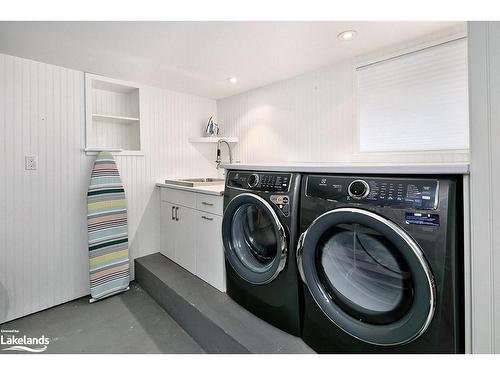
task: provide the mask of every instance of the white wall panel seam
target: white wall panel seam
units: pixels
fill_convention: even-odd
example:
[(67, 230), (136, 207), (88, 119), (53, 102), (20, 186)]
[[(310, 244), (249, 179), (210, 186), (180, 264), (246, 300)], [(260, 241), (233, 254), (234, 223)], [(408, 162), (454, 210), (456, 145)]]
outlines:
[(493, 199), (492, 168), (492, 142), (491, 115), (491, 75), (490, 42), (490, 34), (489, 25), (487, 25), (485, 35), (487, 48), (486, 49), (486, 91), (487, 99), (486, 103), (487, 109), (487, 126), (488, 136), (487, 140), (488, 150), (488, 157), (487, 164), (489, 173), (488, 174), (488, 194), (489, 198), (488, 213), (489, 220), (488, 221), (490, 235), (489, 239), (490, 267), (489, 271), (490, 281), (490, 327), (492, 327), (490, 338), (490, 345), (494, 353), (495, 351), (495, 324), (494, 320), (495, 300), (493, 293), (494, 279), (495, 274), (494, 265), (494, 249), (493, 222), (494, 214), (492, 210), (494, 198)]

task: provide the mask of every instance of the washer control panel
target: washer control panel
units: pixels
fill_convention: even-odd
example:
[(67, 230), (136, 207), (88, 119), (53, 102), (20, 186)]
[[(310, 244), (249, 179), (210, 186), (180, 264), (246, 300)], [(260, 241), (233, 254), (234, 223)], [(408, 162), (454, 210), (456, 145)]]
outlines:
[(384, 206), (393, 206), (403, 208), (411, 208), (432, 210), (437, 208), (438, 204), (438, 180), (420, 179), (384, 178), (372, 177), (363, 178), (342, 176), (331, 176), (311, 175), (307, 177), (306, 195), (310, 197), (316, 197), (346, 203), (353, 203), (358, 202), (366, 204), (372, 204)]
[(292, 175), (288, 173), (276, 173), (256, 172), (228, 171), (227, 186), (248, 190), (276, 192), (287, 192), (289, 189)]

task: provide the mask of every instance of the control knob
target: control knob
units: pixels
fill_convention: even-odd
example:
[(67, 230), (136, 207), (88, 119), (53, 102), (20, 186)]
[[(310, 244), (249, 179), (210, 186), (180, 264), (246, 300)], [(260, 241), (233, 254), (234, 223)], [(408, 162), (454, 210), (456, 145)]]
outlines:
[(348, 192), (349, 196), (355, 199), (363, 199), (369, 194), (370, 190), (369, 184), (366, 181), (362, 180), (356, 180), (352, 182), (351, 182), (348, 188)]
[(259, 181), (259, 175), (257, 174), (251, 174), (248, 178), (248, 186), (252, 188), (258, 185)]

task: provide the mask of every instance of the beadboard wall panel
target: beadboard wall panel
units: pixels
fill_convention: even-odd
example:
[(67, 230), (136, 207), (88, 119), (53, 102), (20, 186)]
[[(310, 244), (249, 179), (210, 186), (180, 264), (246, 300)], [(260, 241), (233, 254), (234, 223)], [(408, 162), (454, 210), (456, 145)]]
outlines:
[(476, 353), (500, 353), (500, 220), (497, 213), (500, 209), (500, 197), (498, 193), (500, 184), (500, 106), (500, 78), (498, 73), (500, 69), (500, 22), (469, 22), (469, 66), (471, 165), (471, 241), (472, 247), (471, 262), (472, 302), (472, 350)]
[(468, 152), (455, 152), (369, 153), (358, 153), (356, 126), (356, 94), (354, 86), (354, 72), (357, 64), (370, 60), (379, 59), (438, 40), (466, 33), (465, 24), (446, 30), (363, 56), (296, 77), (237, 95), (218, 100), (217, 105), (219, 124), (227, 136), (239, 136), (240, 142), (235, 145), (235, 159), (245, 163), (274, 162), (387, 162), (414, 163), (465, 162), (469, 160)]
[(235, 145), (235, 159), (245, 163), (259, 163), (295, 161), (330, 161), (349, 162), (352, 158), (352, 119), (353, 98), (351, 64), (344, 63), (298, 77), (217, 101), (218, 118), (224, 134), (239, 137), (240, 142)]
[[(0, 323), (32, 313), (88, 294), (88, 261), (86, 223), (86, 193), (93, 156), (86, 156), (82, 150), (85, 146), (84, 73), (20, 58), (0, 54)], [(215, 101), (185, 94), (145, 87), (141, 91), (141, 139), (144, 156), (115, 156), (124, 182), (129, 205), (129, 234), (131, 259), (160, 250), (159, 228), (160, 216), (157, 192), (155, 183), (171, 176), (218, 176), (214, 167), (215, 153), (214, 148), (190, 144), (187, 138), (201, 135), (207, 118), (217, 113)], [(24, 155), (38, 155), (38, 170), (24, 171)]]
[[(84, 140), (83, 73), (4, 55), (0, 55), (0, 229), (0, 323), (86, 294), (88, 287), (88, 256), (86, 252), (86, 221), (84, 213), (86, 206), (85, 190), (88, 182), (90, 162), (81, 151)], [(34, 171), (24, 171), (24, 155), (36, 155), (38, 159), (38, 169)]]

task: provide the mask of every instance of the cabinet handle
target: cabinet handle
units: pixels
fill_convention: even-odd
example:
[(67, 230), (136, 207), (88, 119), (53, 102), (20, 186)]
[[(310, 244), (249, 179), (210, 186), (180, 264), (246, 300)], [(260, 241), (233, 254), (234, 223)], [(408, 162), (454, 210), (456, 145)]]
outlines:
[(172, 206), (171, 213), (171, 220), (175, 220), (175, 213), (174, 215), (175, 206)]
[(213, 220), (213, 216), (212, 218), (202, 215), (204, 216), (201, 216), (203, 219), (211, 221)]
[(209, 203), (204, 201), (200, 202), (204, 205), (209, 206), (213, 206), (214, 204), (213, 203)]
[(179, 221), (178, 212), (179, 211), (179, 207), (175, 207), (175, 220), (178, 221)]

